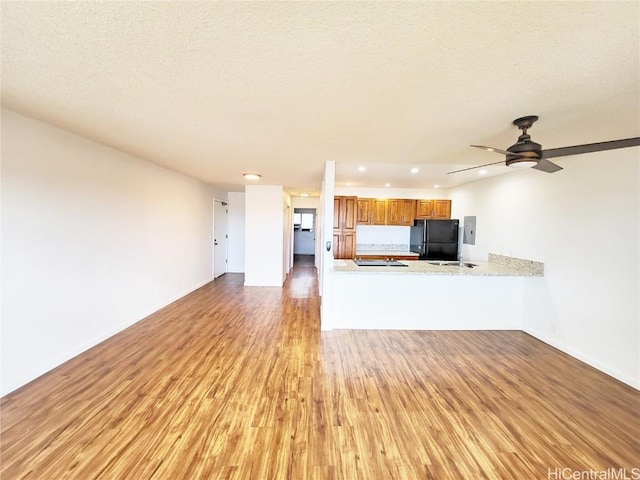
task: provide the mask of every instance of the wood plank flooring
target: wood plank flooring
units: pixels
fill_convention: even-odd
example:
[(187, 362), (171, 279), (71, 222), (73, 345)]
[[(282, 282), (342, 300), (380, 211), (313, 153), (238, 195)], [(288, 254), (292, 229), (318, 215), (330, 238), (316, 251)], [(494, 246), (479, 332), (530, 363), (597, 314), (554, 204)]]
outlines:
[(319, 307), (314, 268), (296, 266), (284, 288), (243, 287), (241, 275), (227, 274), (1, 400), (1, 480), (26, 479), (324, 479), (547, 479), (554, 469), (601, 470), (640, 467), (640, 393), (520, 332), (319, 331)]

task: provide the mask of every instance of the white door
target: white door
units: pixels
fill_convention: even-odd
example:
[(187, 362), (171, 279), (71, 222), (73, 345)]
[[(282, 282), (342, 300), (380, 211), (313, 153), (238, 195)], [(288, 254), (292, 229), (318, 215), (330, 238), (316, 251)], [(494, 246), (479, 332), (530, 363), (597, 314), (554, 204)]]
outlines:
[(214, 277), (215, 279), (227, 272), (227, 251), (228, 229), (228, 210), (227, 203), (215, 199), (214, 206)]

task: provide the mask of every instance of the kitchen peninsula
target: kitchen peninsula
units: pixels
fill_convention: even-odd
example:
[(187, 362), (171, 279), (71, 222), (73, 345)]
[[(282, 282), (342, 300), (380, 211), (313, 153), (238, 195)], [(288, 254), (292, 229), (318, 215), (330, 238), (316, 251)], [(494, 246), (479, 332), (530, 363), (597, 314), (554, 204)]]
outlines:
[(487, 262), (469, 262), (474, 266), (463, 266), (424, 261), (405, 261), (406, 267), (393, 267), (357, 266), (352, 260), (335, 260), (333, 268), (333, 305), (332, 328), (359, 329), (455, 330), (488, 330), (492, 329), (509, 330), (522, 328), (523, 304), (525, 289), (531, 282), (542, 281), (544, 267), (542, 263), (494, 254), (490, 254)]

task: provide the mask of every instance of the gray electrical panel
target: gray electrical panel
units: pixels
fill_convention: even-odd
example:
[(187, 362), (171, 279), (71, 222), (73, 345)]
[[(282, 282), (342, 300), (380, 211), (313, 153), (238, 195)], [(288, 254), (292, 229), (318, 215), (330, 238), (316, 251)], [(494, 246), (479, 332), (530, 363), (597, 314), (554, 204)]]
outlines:
[(476, 216), (464, 216), (464, 223), (463, 242), (464, 244), (475, 245), (476, 225)]

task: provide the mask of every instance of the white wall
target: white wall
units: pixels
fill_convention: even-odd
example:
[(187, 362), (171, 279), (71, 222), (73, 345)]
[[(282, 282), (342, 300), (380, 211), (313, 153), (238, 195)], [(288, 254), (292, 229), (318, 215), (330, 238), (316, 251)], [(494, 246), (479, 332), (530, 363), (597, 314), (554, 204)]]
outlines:
[(393, 226), (371, 225), (358, 225), (356, 229), (356, 237), (357, 245), (367, 244), (386, 245), (404, 245), (407, 251), (410, 243), (410, 227), (406, 226)]
[(2, 354), (2, 394), (6, 394), (180, 297), (211, 280), (212, 252), (212, 190), (202, 183), (40, 122), (2, 109)]
[(545, 275), (525, 291), (524, 330), (544, 341), (635, 387), (640, 389), (640, 319), (639, 296), (640, 286), (639, 225), (640, 213), (639, 156), (637, 147), (557, 159), (564, 170), (551, 175), (533, 170), (515, 172), (452, 189), (452, 217), (461, 219), (469, 215), (477, 215), (476, 246), (463, 245), (462, 255), (466, 258), (485, 259), (489, 252), (545, 262)]
[(439, 189), (420, 189), (398, 188), (374, 188), (352, 187), (335, 187), (335, 196), (355, 196), (363, 198), (379, 198), (402, 199), (449, 199), (450, 195), (449, 190)]
[(241, 273), (245, 271), (245, 194), (241, 192), (228, 192), (229, 223), (228, 258), (228, 272)]
[(292, 204), (292, 208), (297, 209), (297, 208), (310, 209), (316, 209), (316, 210), (320, 208), (320, 198), (312, 197), (291, 197)]
[(228, 192), (211, 187), (212, 196), (216, 199), (228, 203), (228, 198), (229, 192)]
[(283, 234), (285, 222), (283, 211), (283, 186), (263, 185), (246, 185), (245, 190), (245, 286), (282, 286), (284, 281), (283, 260), (285, 249)]

